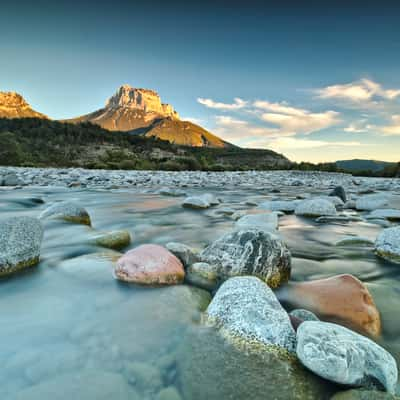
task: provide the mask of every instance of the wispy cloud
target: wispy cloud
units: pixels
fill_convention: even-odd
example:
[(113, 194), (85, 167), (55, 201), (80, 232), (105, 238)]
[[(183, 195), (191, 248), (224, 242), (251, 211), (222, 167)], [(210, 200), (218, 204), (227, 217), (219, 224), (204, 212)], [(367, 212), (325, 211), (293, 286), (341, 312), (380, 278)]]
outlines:
[(362, 119), (362, 120), (351, 122), (348, 126), (344, 128), (344, 131), (348, 133), (362, 133), (370, 131), (373, 127), (373, 126), (367, 123), (367, 119)]
[[(281, 151), (289, 149), (311, 149), (325, 147), (346, 147), (359, 146), (362, 144), (357, 141), (343, 142), (345, 141), (328, 141), (316, 140), (302, 139), (291, 137), (283, 137), (277, 138), (263, 145), (267, 144), (271, 148), (278, 151)], [(261, 141), (259, 144), (262, 145)]]
[(211, 99), (203, 98), (198, 98), (197, 101), (208, 108), (219, 110), (225, 110), (229, 111), (242, 109), (247, 106), (248, 102), (243, 100), (243, 99), (236, 97), (238, 98), (234, 98), (234, 102), (230, 104), (228, 103), (217, 102)]
[(383, 134), (388, 136), (395, 135), (400, 135), (400, 115), (393, 115), (391, 118), (391, 124), (376, 129), (380, 129), (380, 130)]
[(339, 99), (357, 103), (369, 102), (375, 99), (379, 99), (392, 100), (400, 96), (400, 89), (384, 89), (382, 85), (369, 79), (361, 79), (361, 80), (345, 84), (337, 84), (314, 90), (314, 94), (319, 98), (324, 99)]

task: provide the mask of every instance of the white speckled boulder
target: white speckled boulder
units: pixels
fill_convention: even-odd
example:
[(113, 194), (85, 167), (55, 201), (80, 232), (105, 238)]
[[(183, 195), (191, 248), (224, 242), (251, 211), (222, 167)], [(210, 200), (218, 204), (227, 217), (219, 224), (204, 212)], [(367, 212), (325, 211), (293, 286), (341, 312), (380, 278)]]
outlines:
[(234, 276), (247, 275), (257, 276), (263, 280), (271, 287), (278, 287), (279, 285), (288, 281), (290, 275), (291, 265), (291, 256), (289, 251), (284, 242), (278, 237), (271, 233), (258, 229), (244, 229), (232, 232), (225, 235), (203, 250), (200, 256), (201, 260), (209, 264), (217, 267), (219, 279), (224, 280)]
[(35, 265), (39, 262), (40, 250), (43, 234), (43, 229), (39, 220), (35, 218), (27, 217), (14, 217), (0, 222), (0, 276), (5, 276), (10, 275), (18, 271)]
[(255, 277), (236, 277), (228, 280), (220, 287), (207, 309), (207, 320), (208, 324), (217, 326), (225, 336), (258, 342), (269, 345), (276, 345), (293, 352), (295, 348), (295, 344), (296, 336), (291, 324), (289, 316), (280, 304), (272, 290), (264, 283), (259, 279)]
[(91, 222), (90, 217), (87, 211), (79, 204), (75, 202), (71, 201), (64, 201), (60, 202), (57, 202), (50, 206), (42, 212), (39, 218), (42, 219), (53, 218), (58, 219), (62, 219), (66, 221), (88, 225), (90, 226)]
[(308, 217), (331, 216), (333, 216), (337, 214), (335, 206), (332, 202), (325, 199), (319, 198), (315, 198), (317, 199), (304, 200), (297, 206), (295, 210), (295, 214)]
[(389, 392), (394, 393), (398, 375), (396, 362), (392, 356), (384, 349), (371, 340), (339, 325), (316, 321), (306, 321), (300, 325), (297, 331), (297, 355), (302, 363), (316, 374), (326, 379), (340, 384), (363, 387), (369, 387), (379, 385)]
[(380, 256), (393, 262), (400, 264), (400, 226), (396, 226), (390, 228), (384, 229), (378, 236), (375, 242), (375, 252)]

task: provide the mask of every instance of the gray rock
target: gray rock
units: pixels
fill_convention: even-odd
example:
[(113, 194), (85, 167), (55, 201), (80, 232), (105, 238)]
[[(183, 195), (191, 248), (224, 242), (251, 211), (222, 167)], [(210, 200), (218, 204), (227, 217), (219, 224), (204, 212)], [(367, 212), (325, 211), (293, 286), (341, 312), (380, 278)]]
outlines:
[(271, 213), (253, 214), (249, 214), (242, 217), (236, 222), (235, 227), (237, 229), (251, 229), (255, 228), (269, 232), (276, 232), (278, 228), (278, 216), (276, 212)]
[(286, 201), (284, 200), (276, 200), (274, 201), (268, 201), (264, 202), (259, 205), (259, 208), (272, 211), (280, 211), (288, 213), (293, 213), (301, 201), (301, 200)]
[(338, 246), (373, 246), (374, 242), (371, 240), (365, 237), (359, 236), (346, 236), (336, 242), (335, 245)]
[(388, 199), (386, 195), (378, 194), (370, 194), (372, 195), (367, 195), (363, 196), (356, 200), (356, 209), (361, 211), (365, 210), (366, 211), (370, 211), (381, 208), (385, 208), (389, 203)]
[(329, 201), (325, 199), (318, 198), (316, 199), (304, 200), (297, 206), (295, 210), (295, 214), (308, 217), (331, 216), (335, 216), (337, 214), (335, 206)]
[(166, 196), (177, 197), (184, 196), (187, 194), (183, 191), (178, 189), (164, 187), (160, 189), (159, 194)]
[(217, 267), (219, 277), (222, 281), (232, 276), (249, 275), (253, 275), (262, 279), (271, 287), (278, 287), (280, 284), (288, 281), (290, 275), (291, 265), (291, 256), (289, 250), (281, 239), (271, 233), (258, 229), (245, 229), (232, 232), (225, 235), (204, 249), (200, 256), (201, 260)]
[(344, 203), (346, 203), (347, 200), (346, 193), (343, 187), (341, 186), (336, 186), (329, 195), (330, 196), (336, 197), (340, 198), (343, 202)]
[(191, 265), (187, 268), (185, 278), (187, 282), (195, 286), (208, 290), (212, 290), (217, 287), (218, 281), (218, 269), (214, 266), (207, 263), (202, 262), (198, 262)]
[(185, 208), (200, 209), (205, 209), (210, 207), (211, 205), (205, 198), (201, 197), (191, 196), (193, 197), (188, 197), (182, 202), (182, 206)]
[(66, 221), (88, 225), (90, 226), (91, 222), (90, 217), (87, 211), (79, 204), (75, 202), (71, 201), (64, 201), (60, 202), (57, 202), (50, 206), (41, 213), (39, 218), (42, 219), (54, 218), (58, 219), (62, 219)]
[(373, 211), (368, 215), (365, 217), (368, 219), (386, 219), (390, 221), (400, 221), (400, 210), (396, 209), (378, 209)]
[(23, 185), (24, 183), (24, 181), (18, 177), (16, 173), (11, 172), (2, 177), (2, 182), (1, 182), (3, 186), (16, 186)]
[(207, 323), (215, 326), (220, 329), (223, 334), (231, 338), (253, 342), (257, 342), (268, 345), (275, 345), (284, 348), (292, 353), (295, 348), (296, 336), (291, 324), (289, 316), (280, 304), (272, 290), (266, 284), (256, 277), (235, 277), (224, 282), (215, 295), (206, 312)]
[(165, 247), (181, 261), (185, 268), (199, 261), (199, 256), (198, 251), (182, 243), (174, 242), (168, 242)]
[(43, 229), (39, 220), (35, 218), (27, 217), (13, 217), (0, 222), (0, 276), (6, 276), (35, 265), (39, 262), (41, 244), (43, 237)]
[(339, 325), (329, 323), (313, 321), (306, 321), (300, 325), (297, 331), (297, 355), (302, 363), (316, 374), (331, 381), (345, 385), (368, 387), (379, 385), (389, 392), (394, 394), (398, 375), (396, 361), (388, 352), (371, 340)]
[(156, 397), (156, 400), (182, 400), (182, 398), (176, 388), (172, 386), (169, 387), (165, 388), (164, 388), (160, 391)]
[(378, 236), (375, 242), (375, 252), (380, 256), (393, 262), (400, 263), (400, 226), (396, 226), (390, 228), (384, 229)]
[(294, 309), (296, 310), (292, 310), (289, 314), (291, 316), (293, 316), (303, 321), (319, 321), (319, 319), (315, 314), (310, 311), (303, 309)]

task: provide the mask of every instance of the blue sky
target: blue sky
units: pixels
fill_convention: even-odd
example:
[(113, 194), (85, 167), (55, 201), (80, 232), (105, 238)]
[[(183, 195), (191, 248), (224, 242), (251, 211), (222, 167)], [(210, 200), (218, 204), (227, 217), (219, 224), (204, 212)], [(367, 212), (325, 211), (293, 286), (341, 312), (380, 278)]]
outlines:
[(225, 139), (243, 146), (272, 148), (294, 160), (326, 161), (351, 158), (369, 158), (400, 161), (400, 7), (393, 2), (286, 2), (279, 7), (275, 2), (251, 0), (244, 2), (190, 2), (124, 1), (104, 2), (39, 0), (32, 2), (22, 0), (15, 4), (2, 4), (0, 16), (0, 90), (12, 90), (22, 93), (34, 108), (54, 118), (69, 118), (90, 112), (101, 107), (120, 85), (124, 83), (157, 90), (164, 102), (171, 103), (184, 118), (192, 119)]

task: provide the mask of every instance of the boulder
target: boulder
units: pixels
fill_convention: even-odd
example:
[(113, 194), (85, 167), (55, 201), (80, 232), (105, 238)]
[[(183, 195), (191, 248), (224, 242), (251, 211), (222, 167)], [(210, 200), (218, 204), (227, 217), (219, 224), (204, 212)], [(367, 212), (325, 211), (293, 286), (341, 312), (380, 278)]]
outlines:
[(250, 215), (252, 214), (245, 215), (238, 220), (235, 225), (235, 228), (239, 230), (244, 229), (251, 229), (255, 228), (269, 232), (276, 232), (278, 228), (278, 216), (276, 212), (271, 213), (267, 213), (259, 214)]
[(180, 260), (170, 252), (162, 246), (151, 244), (146, 244), (135, 248), (124, 254), (117, 262), (114, 271), (114, 275), (117, 279), (122, 281), (144, 285), (172, 285), (182, 283), (185, 275), (184, 268)]
[(293, 352), (295, 348), (295, 333), (291, 325), (289, 317), (285, 310), (282, 307), (271, 289), (266, 284), (256, 277), (234, 277), (224, 282), (218, 290), (206, 311), (207, 324), (215, 326), (226, 336), (235, 340), (242, 341), (258, 342), (264, 344), (277, 346)]
[(396, 227), (387, 228), (382, 231), (378, 236), (375, 242), (375, 251), (377, 255), (390, 261), (400, 264), (400, 226), (394, 226)]
[(340, 392), (334, 395), (330, 400), (400, 400), (400, 397), (392, 395), (392, 394), (385, 392), (373, 390), (355, 389), (351, 389), (351, 390)]
[(369, 195), (366, 195), (361, 197), (356, 200), (356, 209), (362, 211), (371, 211), (376, 209), (385, 208), (389, 204), (387, 196), (382, 194), (373, 194)]
[(186, 268), (190, 265), (199, 261), (199, 256), (198, 251), (182, 243), (174, 242), (168, 242), (165, 247), (181, 261), (185, 268)]
[(340, 198), (343, 202), (344, 203), (346, 203), (347, 199), (346, 193), (343, 187), (342, 186), (338, 186), (334, 188), (329, 195), (329, 196), (336, 197)]
[(386, 219), (390, 221), (400, 221), (400, 210), (396, 209), (378, 209), (373, 211), (365, 218), (370, 219)]
[(78, 223), (91, 226), (90, 216), (89, 215), (85, 208), (84, 208), (79, 204), (75, 202), (69, 201), (60, 201), (62, 202), (57, 202), (50, 206), (41, 213), (39, 219), (47, 219), (52, 218), (57, 219), (61, 219), (69, 222)]
[(186, 273), (186, 281), (191, 284), (198, 287), (208, 290), (212, 290), (217, 287), (218, 281), (218, 271), (216, 267), (203, 262), (199, 262), (191, 265), (187, 268)]
[(36, 265), (39, 261), (41, 244), (43, 237), (43, 229), (39, 219), (28, 217), (13, 217), (0, 222), (0, 277), (10, 275), (16, 272)]
[(301, 320), (302, 321), (318, 321), (319, 319), (315, 314), (310, 311), (303, 309), (295, 309), (290, 312), (289, 315), (297, 318)]
[(16, 173), (12, 172), (11, 172), (2, 177), (1, 184), (4, 186), (18, 186), (24, 184), (24, 181), (18, 177)]
[(273, 201), (268, 201), (264, 202), (259, 205), (259, 208), (271, 211), (281, 211), (287, 213), (293, 213), (301, 201), (302, 200), (294, 200), (290, 201), (280, 200), (271, 200)]
[(95, 245), (116, 250), (119, 250), (127, 246), (131, 243), (131, 236), (129, 232), (124, 230), (120, 230), (122, 231), (117, 231), (103, 232), (95, 234), (91, 237), (90, 242)]
[(301, 362), (314, 373), (324, 378), (342, 385), (365, 387), (378, 387), (383, 388), (389, 392), (394, 393), (398, 377), (396, 361), (387, 351), (371, 340), (344, 327), (330, 323), (315, 321), (306, 321), (299, 326), (297, 333), (297, 343), (296, 352)]
[(206, 209), (210, 207), (211, 205), (207, 200), (202, 197), (194, 196), (190, 197), (188, 197), (182, 202), (182, 206), (185, 208), (198, 209)]
[(281, 239), (271, 233), (258, 229), (244, 229), (232, 232), (225, 235), (204, 249), (200, 255), (201, 260), (209, 264), (217, 267), (219, 279), (223, 281), (232, 276), (249, 275), (254, 275), (264, 280), (269, 286), (274, 288), (288, 281), (290, 275), (291, 265), (291, 256), (289, 250)]
[(329, 216), (333, 216), (337, 214), (335, 206), (329, 201), (325, 199), (312, 199), (308, 200), (304, 200), (296, 207), (295, 212), (296, 215), (310, 217)]
[(277, 294), (278, 298), (283, 302), (291, 307), (307, 309), (317, 315), (319, 318), (340, 324), (364, 334), (375, 337), (379, 336), (381, 332), (381, 321), (379, 312), (375, 305), (373, 298), (364, 284), (352, 275), (345, 274), (323, 279), (305, 282), (292, 282), (282, 288)]

